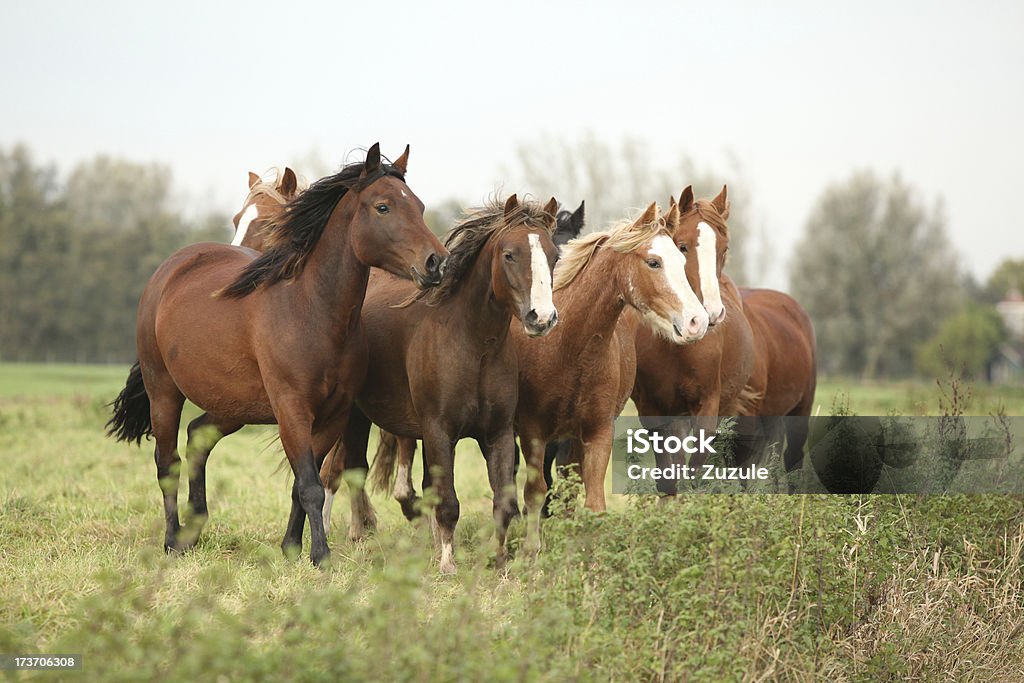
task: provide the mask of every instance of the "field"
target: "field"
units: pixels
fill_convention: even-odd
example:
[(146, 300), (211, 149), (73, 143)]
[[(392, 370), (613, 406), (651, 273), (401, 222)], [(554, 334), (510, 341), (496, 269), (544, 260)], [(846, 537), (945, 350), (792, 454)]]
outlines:
[[(534, 559), (518, 555), (503, 574), (491, 568), (490, 500), (481, 460), (468, 445), (461, 446), (456, 483), (463, 509), (457, 540), (458, 576), (440, 577), (431, 563), (428, 527), (406, 523), (391, 500), (374, 496), (381, 527), (367, 542), (347, 541), (345, 499), (337, 500), (331, 542), (334, 563), (324, 571), (282, 557), (278, 547), (288, 511), (290, 479), (271, 428), (249, 428), (221, 443), (211, 458), (208, 482), (211, 518), (197, 549), (181, 557), (165, 557), (161, 549), (163, 523), (151, 451), (117, 444), (104, 436), (105, 406), (124, 382), (124, 367), (0, 365), (0, 653), (82, 653), (84, 669), (54, 675), (61, 680), (393, 680), (904, 680), (1024, 681), (1024, 507), (1018, 497), (684, 496), (670, 503), (614, 497), (611, 512), (595, 516), (577, 508), (544, 523), (544, 550)], [(925, 384), (870, 385), (825, 380), (819, 390), (823, 414), (841, 392), (858, 414), (936, 412), (937, 390)], [(966, 412), (1024, 414), (1024, 391), (976, 390)], [(522, 539), (522, 523), (513, 526), (513, 553)]]

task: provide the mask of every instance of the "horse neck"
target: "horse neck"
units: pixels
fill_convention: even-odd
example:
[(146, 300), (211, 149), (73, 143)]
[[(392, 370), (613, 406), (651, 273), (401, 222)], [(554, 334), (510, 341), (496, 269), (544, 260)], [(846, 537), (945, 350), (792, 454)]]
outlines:
[(488, 240), (477, 255), (469, 271), (457, 288), (450, 296), (450, 305), (461, 306), (468, 314), (457, 318), (463, 322), (470, 335), (485, 340), (495, 339), (503, 340), (507, 337), (512, 315), (506, 306), (496, 299), (492, 281), (494, 246), (492, 241)]
[(580, 271), (572, 282), (556, 292), (555, 305), (565, 325), (571, 325), (571, 333), (564, 334), (563, 345), (566, 350), (566, 357), (575, 357), (585, 348), (592, 347), (595, 342), (605, 345), (610, 344), (618, 321), (626, 305), (619, 278), (618, 269), (624, 256), (608, 248), (599, 248), (585, 267)]
[(310, 315), (329, 321), (331, 334), (341, 338), (358, 325), (370, 270), (368, 266), (359, 261), (352, 247), (350, 237), (350, 226), (354, 213), (353, 193), (341, 200), (329, 218), (328, 223), (297, 278), (294, 296), (305, 298)]

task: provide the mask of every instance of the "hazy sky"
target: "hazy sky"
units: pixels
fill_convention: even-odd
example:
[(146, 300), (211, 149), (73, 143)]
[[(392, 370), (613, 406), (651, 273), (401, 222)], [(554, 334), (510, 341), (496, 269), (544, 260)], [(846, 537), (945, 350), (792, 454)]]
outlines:
[(650, 143), (654, 166), (669, 167), (684, 153), (703, 167), (726, 169), (730, 153), (741, 163), (752, 211), (773, 237), (774, 285), (783, 286), (782, 267), (822, 187), (863, 168), (902, 173), (928, 203), (944, 197), (952, 238), (966, 268), (982, 278), (1005, 256), (1024, 257), (1024, 132), (1024, 3), (788, 3), (785, 9), (765, 9), (761, 3), (598, 2), (580, 3), (405, 3), (393, 1), (311, 5), (290, 2), (114, 3), (5, 2), (0, 12), (0, 146), (26, 141), (42, 160), (54, 161), (65, 171), (75, 162), (101, 152), (171, 165), (178, 185), (199, 204), (233, 212), (242, 200), (246, 172), (292, 162), (317, 149), (334, 168), (348, 152), (379, 140), (392, 157), (412, 143), (409, 183), (428, 205), (452, 196), (475, 203), (499, 185), (516, 190), (503, 175), (518, 144), (545, 134), (578, 138), (585, 130), (611, 141), (637, 136)]

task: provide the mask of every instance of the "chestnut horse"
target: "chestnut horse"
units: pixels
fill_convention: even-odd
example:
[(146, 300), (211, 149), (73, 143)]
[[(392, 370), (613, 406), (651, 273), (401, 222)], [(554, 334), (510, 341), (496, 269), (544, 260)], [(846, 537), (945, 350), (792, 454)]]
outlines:
[(447, 252), (423, 222), (423, 205), (404, 182), (409, 147), (394, 164), (385, 164), (375, 143), (363, 163), (352, 164), (318, 182), (286, 205), (268, 232), (264, 254), (223, 244), (203, 243), (182, 248), (160, 266), (147, 285), (140, 300), (137, 322), (138, 359), (114, 405), (107, 432), (119, 440), (140, 442), (143, 436), (154, 436), (157, 475), (164, 496), (166, 550), (185, 550), (193, 545), (207, 516), (204, 449), (190, 469), (189, 499), (193, 516), (187, 534), (179, 535), (177, 435), (182, 407), (186, 397), (207, 412), (201, 418), (215, 440), (248, 424), (279, 424), (281, 441), (295, 477), (292, 492), (292, 509), (282, 548), (289, 555), (301, 548), (305, 518), (309, 518), (312, 538), (311, 559), (317, 566), (329, 556), (321, 513), (325, 496), (315, 466), (344, 430), (354, 395), (365, 375), (366, 343), (360, 328), (360, 312), (371, 265), (381, 267), (426, 287), (438, 284)]
[(236, 230), (231, 245), (248, 247), (260, 252), (264, 251), (264, 240), (266, 236), (266, 227), (269, 219), (278, 215), (282, 207), (306, 187), (300, 186), (293, 170), (287, 166), (275, 182), (263, 181), (257, 173), (249, 172), (249, 192), (240, 210), (232, 219)]
[(638, 219), (608, 231), (593, 233), (567, 244), (555, 270), (555, 301), (562, 323), (543, 340), (528, 340), (516, 329), (512, 336), (519, 361), (519, 400), (516, 416), (516, 426), (529, 468), (525, 496), (528, 513), (527, 550), (539, 549), (539, 519), (548, 486), (542, 473), (546, 443), (560, 439), (572, 439), (570, 461), (581, 467), (587, 508), (597, 511), (605, 510), (604, 481), (613, 440), (613, 423), (628, 398), (634, 382), (636, 363), (632, 333), (618, 324), (627, 306), (639, 311), (641, 321), (676, 344), (689, 343), (701, 338), (708, 328), (709, 316), (686, 280), (684, 259), (671, 239), (679, 221), (678, 206), (661, 219), (653, 202)]
[[(698, 420), (676, 419), (666, 425), (644, 425), (683, 436), (694, 424), (709, 433), (717, 428), (717, 416), (749, 414), (753, 397), (746, 385), (756, 362), (752, 331), (745, 315), (739, 291), (723, 270), (729, 245), (727, 221), (729, 210), (726, 186), (713, 200), (695, 199), (689, 185), (681, 192), (679, 201), (680, 219), (672, 238), (686, 260), (689, 282), (698, 290), (713, 325), (701, 340), (685, 346), (674, 345), (640, 327), (636, 334), (637, 374), (632, 396), (640, 416), (699, 416)], [(657, 480), (658, 491), (674, 495), (676, 482), (672, 479)], [(690, 465), (699, 466), (700, 455), (693, 455)], [(669, 465), (668, 455), (658, 465)]]
[[(486, 460), (497, 532), (499, 566), (504, 562), (507, 527), (515, 511), (513, 420), (518, 399), (517, 382), (518, 363), (509, 332), (511, 326), (531, 338), (545, 336), (559, 320), (552, 301), (552, 270), (557, 252), (551, 239), (557, 205), (553, 198), (546, 207), (510, 196), (503, 206), (496, 202), (476, 211), (451, 231), (445, 243), (452, 254), (440, 286), (418, 296), (409, 284), (385, 275), (372, 275), (361, 315), (370, 350), (367, 381), (359, 394), (343, 439), (320, 470), (329, 494), (337, 490), (342, 470), (367, 470), (366, 450), (371, 421), (399, 439), (384, 434), (373, 473), (377, 482), (391, 481), (400, 440), (410, 454), (417, 438), (423, 439), (425, 464), (438, 502), (431, 522), (442, 573), (454, 573), (454, 533), (460, 510), (454, 486), (454, 445), (460, 438), (475, 438)], [(363, 524), (372, 521), (372, 510), (364, 488), (354, 487), (350, 536), (361, 536)], [(407, 468), (398, 478), (404, 482), (409, 477)]]

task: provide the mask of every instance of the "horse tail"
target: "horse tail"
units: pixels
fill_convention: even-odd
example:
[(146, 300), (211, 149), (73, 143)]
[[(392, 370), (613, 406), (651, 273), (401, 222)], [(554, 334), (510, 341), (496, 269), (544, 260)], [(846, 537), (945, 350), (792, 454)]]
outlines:
[(145, 388), (139, 363), (137, 360), (130, 370), (125, 387), (109, 406), (113, 408), (113, 415), (106, 424), (106, 433), (119, 441), (129, 442), (134, 441), (140, 446), (143, 437), (151, 438), (153, 434), (150, 410), (150, 400)]
[(395, 469), (399, 453), (399, 438), (391, 433), (380, 429), (380, 439), (369, 476), (369, 481), (374, 491), (390, 494), (394, 489)]

